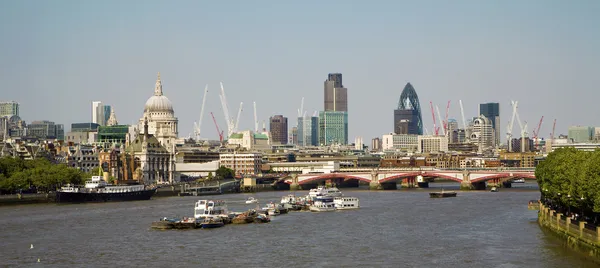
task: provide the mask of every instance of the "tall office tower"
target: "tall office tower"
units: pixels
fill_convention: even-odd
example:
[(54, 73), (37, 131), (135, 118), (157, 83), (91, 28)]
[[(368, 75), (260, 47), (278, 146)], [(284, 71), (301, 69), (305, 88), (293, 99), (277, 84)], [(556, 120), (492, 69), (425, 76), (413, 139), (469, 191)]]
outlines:
[(298, 129), (295, 125), (295, 127), (292, 127), (290, 137), (290, 143), (296, 145), (298, 144)]
[(340, 144), (344, 145), (348, 144), (348, 113), (341, 111), (319, 111), (319, 144), (322, 145)]
[(419, 100), (415, 90), (411, 84), (407, 83), (402, 92), (399, 100), (398, 107), (394, 112), (394, 133), (399, 134), (408, 134), (423, 135), (423, 125)]
[(342, 73), (330, 73), (327, 80), (324, 83), (324, 111), (341, 111), (348, 112), (347, 89), (348, 88), (344, 88), (342, 82)]
[(269, 124), (272, 141), (272, 143), (277, 144), (287, 144), (288, 138), (288, 122), (287, 117), (285, 117), (281, 115), (276, 115), (272, 117), (270, 117), (270, 126)]
[(376, 151), (377, 152), (381, 151), (382, 147), (382, 142), (380, 138), (378, 137), (374, 138), (373, 137), (371, 145), (372, 151)]
[(104, 126), (105, 118), (104, 111), (104, 105), (99, 101), (93, 101), (92, 104), (92, 123), (95, 123), (101, 126)]
[(109, 105), (103, 105), (103, 116), (104, 114), (103, 121), (103, 126), (106, 126), (111, 114), (111, 106)]
[(457, 143), (459, 142), (458, 135), (458, 122), (454, 119), (448, 119), (447, 133), (448, 139), (448, 143)]
[(0, 102), (0, 117), (16, 115), (17, 116), (19, 116), (19, 103), (18, 103), (14, 101), (10, 101), (8, 102)]
[(306, 116), (304, 117), (298, 117), (297, 136), (297, 146), (318, 146), (318, 125), (319, 117), (314, 117)]
[(500, 135), (501, 131), (500, 126), (500, 114), (499, 103), (483, 103), (485, 104), (480, 104), (479, 109), (479, 115), (483, 115), (491, 121), (493, 130), (494, 130), (494, 145), (499, 145), (500, 143)]

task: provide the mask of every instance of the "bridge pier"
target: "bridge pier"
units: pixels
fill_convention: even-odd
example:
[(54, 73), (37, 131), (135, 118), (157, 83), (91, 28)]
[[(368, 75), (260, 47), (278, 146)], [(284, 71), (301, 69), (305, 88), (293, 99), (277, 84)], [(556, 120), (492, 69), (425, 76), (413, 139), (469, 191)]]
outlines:
[(290, 185), (290, 191), (293, 191), (302, 190), (302, 188), (299, 183), (298, 180), (298, 176), (297, 174), (293, 174), (292, 177), (292, 183)]
[(413, 177), (408, 177), (410, 178), (406, 178), (402, 179), (401, 186), (403, 188), (418, 188), (418, 185), (415, 178)]
[(371, 174), (371, 180), (369, 183), (369, 189), (372, 190), (383, 190), (383, 188), (379, 181), (377, 172), (372, 171)]

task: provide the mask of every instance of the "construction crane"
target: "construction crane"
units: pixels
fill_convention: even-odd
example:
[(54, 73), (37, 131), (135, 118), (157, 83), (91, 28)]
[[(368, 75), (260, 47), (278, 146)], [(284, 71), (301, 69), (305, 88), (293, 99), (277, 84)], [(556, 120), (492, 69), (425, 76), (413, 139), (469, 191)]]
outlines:
[(511, 152), (512, 152), (512, 134), (514, 123), (515, 118), (517, 111), (517, 107), (518, 101), (511, 101), (512, 110), (512, 114), (511, 119), (508, 124), (507, 127), (507, 131), (506, 135), (507, 141), (508, 151)]
[(235, 123), (234, 132), (237, 132), (238, 130), (240, 118), (241, 113), (243, 109), (243, 102), (240, 102), (240, 106), (238, 111)]
[(196, 138), (198, 142), (201, 138), (201, 127), (203, 116), (205, 106), (206, 98), (208, 90), (208, 85), (205, 86), (205, 88), (202, 103), (201, 111), (199, 120), (197, 124), (195, 122), (194, 125), (194, 133), (196, 137)]
[(535, 144), (535, 149), (537, 150), (539, 146), (538, 136), (544, 117), (545, 116), (542, 116), (538, 124), (537, 129), (534, 129), (533, 132), (533, 137)]
[(550, 149), (549, 147), (548, 151), (549, 153), (552, 149), (552, 147), (554, 140), (555, 129), (556, 123), (556, 119), (554, 119), (551, 135), (550, 133)]
[(304, 104), (304, 97), (302, 97), (301, 101), (301, 105), (299, 110), (298, 111), (298, 117), (302, 117), (304, 112), (303, 108)]
[(254, 131), (255, 133), (258, 132), (258, 122), (257, 115), (256, 102), (253, 102), (254, 110)]
[(439, 132), (439, 128), (436, 126), (436, 122), (434, 108), (432, 103), (430, 100), (430, 106), (433, 122), (433, 127), (434, 135), (437, 136), (438, 136)]
[(220, 98), (222, 107), (226, 122), (227, 126), (227, 135), (228, 137), (232, 134), (234, 126), (233, 124), (233, 120), (229, 115), (229, 111), (226, 97), (224, 89), (223, 84), (224, 83), (220, 82), (221, 89)]
[(223, 131), (220, 130), (216, 121), (213, 113), (211, 111), (211, 116), (215, 125), (217, 132), (219, 136), (219, 139), (222, 146), (223, 143)]
[[(520, 117), (517, 110), (516, 115), (517, 121), (521, 129), (521, 152), (525, 152), (525, 138), (528, 137), (527, 127), (527, 123), (526, 120), (524, 124), (522, 124)], [(518, 107), (516, 104), (514, 105)]]
[[(444, 120), (442, 119), (440, 114), (439, 107), (436, 105), (435, 107), (436, 109), (439, 121), (440, 121)], [(444, 136), (446, 135), (444, 128), (443, 130), (442, 128), (443, 132), (441, 135)], [(443, 126), (443, 121), (442, 124)], [(439, 126), (438, 129), (439, 131)]]
[(449, 126), (448, 125), (448, 119), (449, 109), (451, 101), (448, 101), (446, 109), (445, 117), (443, 122), (444, 130), (446, 134), (447, 136), (448, 134), (448, 130)]

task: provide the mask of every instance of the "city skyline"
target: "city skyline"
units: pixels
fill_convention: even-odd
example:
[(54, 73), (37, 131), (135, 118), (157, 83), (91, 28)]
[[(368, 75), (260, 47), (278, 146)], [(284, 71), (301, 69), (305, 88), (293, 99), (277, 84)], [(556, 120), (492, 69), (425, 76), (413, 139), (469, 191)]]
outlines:
[[(219, 82), (223, 81), (231, 114), (235, 114), (241, 101), (247, 105), (241, 116), (240, 129), (254, 129), (253, 111), (247, 104), (256, 101), (259, 124), (278, 114), (290, 118), (289, 129), (296, 124), (296, 112), (303, 96), (308, 115), (323, 109), (323, 77), (329, 73), (343, 73), (345, 87), (350, 89), (348, 98), (349, 142), (360, 136), (367, 140), (393, 131), (390, 122), (403, 86), (409, 81), (414, 85), (423, 108), (431, 101), (442, 109), (451, 99), (450, 116), (462, 124), (457, 100), (462, 99), (466, 118), (476, 117), (480, 103), (500, 102), (502, 141), (510, 114), (510, 100), (518, 100), (521, 119), (529, 123), (529, 133), (542, 116), (546, 117), (539, 136), (548, 137), (552, 120), (557, 119), (557, 134), (566, 134), (570, 125), (599, 126), (600, 122), (590, 110), (598, 94), (596, 88), (600, 80), (594, 73), (600, 66), (600, 57), (594, 50), (600, 43), (600, 33), (594, 30), (600, 19), (595, 16), (600, 10), (600, 3), (589, 1), (576, 4), (542, 1), (489, 3), (466, 1), (431, 4), (383, 1), (377, 5), (345, 1), (261, 4), (239, 2), (227, 3), (201, 3), (181, 1), (178, 5), (149, 1), (142, 4), (109, 1), (100, 3), (40, 3), (6, 2), (0, 4), (0, 32), (7, 41), (0, 44), (1, 78), (5, 88), (1, 101), (17, 101), (20, 105), (20, 117), (27, 122), (47, 120), (66, 125), (88, 122), (91, 101), (101, 101), (114, 107), (121, 124), (136, 124), (143, 113), (144, 102), (152, 93), (156, 71), (163, 74), (165, 93), (172, 102), (180, 124), (179, 136), (193, 135), (193, 122), (198, 121), (204, 86), (209, 85), (208, 99), (202, 124), (202, 138), (219, 139), (209, 114), (213, 112), (221, 129), (226, 128), (218, 96)], [(432, 129), (431, 113), (427, 109), (422, 109), (424, 128)], [(330, 36), (330, 27), (336, 27), (340, 42), (322, 42)], [(335, 6), (337, 17), (325, 16)], [(515, 126), (512, 137), (518, 137), (519, 130)], [(396, 16), (400, 12), (412, 15)]]

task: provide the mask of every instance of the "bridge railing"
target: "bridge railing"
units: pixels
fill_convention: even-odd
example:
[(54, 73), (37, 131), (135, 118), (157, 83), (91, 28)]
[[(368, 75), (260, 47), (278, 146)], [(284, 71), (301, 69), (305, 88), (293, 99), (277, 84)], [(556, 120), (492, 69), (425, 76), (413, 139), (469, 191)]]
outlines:
[(506, 167), (482, 168), (475, 167), (465, 168), (441, 168), (425, 166), (426, 167), (410, 167), (402, 168), (404, 167), (388, 168), (382, 168), (384, 167), (376, 168), (341, 168), (335, 172), (343, 173), (354, 172), (389, 171), (466, 171), (495, 171), (516, 172), (520, 171), (525, 172), (534, 172), (535, 168)]

